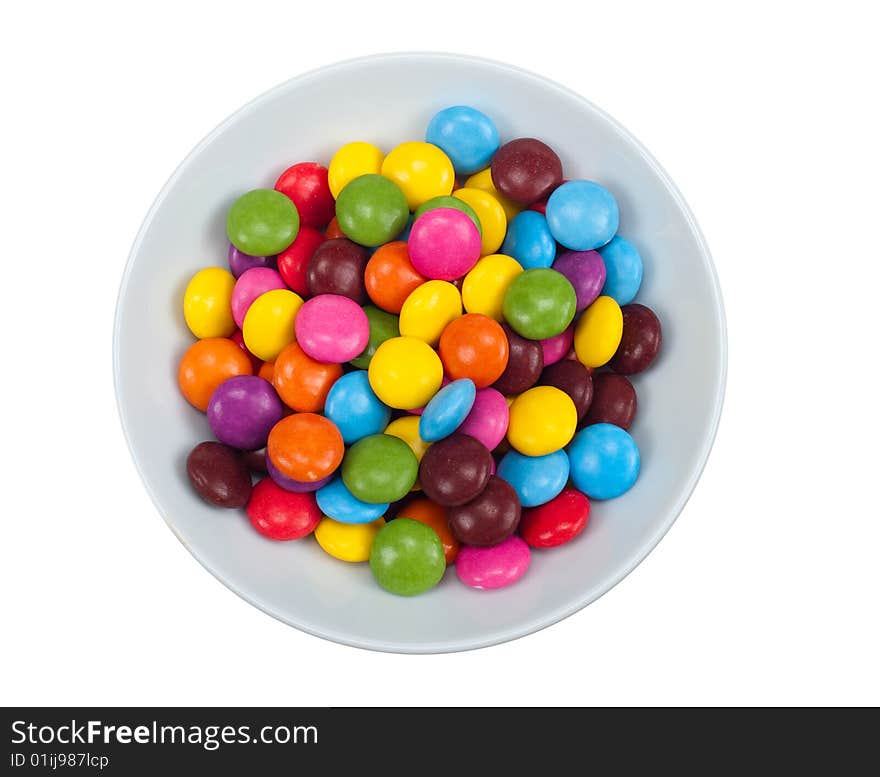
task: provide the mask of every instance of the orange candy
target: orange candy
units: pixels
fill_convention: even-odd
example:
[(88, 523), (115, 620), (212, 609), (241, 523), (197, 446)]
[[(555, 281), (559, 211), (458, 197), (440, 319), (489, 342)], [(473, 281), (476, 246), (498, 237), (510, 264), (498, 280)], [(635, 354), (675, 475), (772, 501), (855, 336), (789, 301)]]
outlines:
[(330, 475), (340, 466), (344, 453), (344, 442), (338, 429), (328, 418), (312, 413), (297, 413), (280, 420), (270, 432), (267, 445), (267, 454), (279, 471), (288, 477), (301, 482), (314, 482)]
[(273, 383), (274, 369), (274, 362), (266, 361), (261, 364), (257, 375), (271, 383)]
[(331, 387), (344, 373), (341, 364), (320, 362), (313, 359), (304, 352), (298, 343), (294, 342), (284, 348), (278, 356), (274, 363), (272, 383), (284, 403), (294, 410), (303, 413), (323, 412), (326, 397)]
[(441, 336), (439, 344), (439, 352), (446, 374), (453, 379), (471, 378), (478, 389), (488, 387), (499, 378), (507, 366), (509, 355), (509, 342), (500, 324), (485, 315), (470, 313), (456, 319), (446, 326)]
[(346, 237), (339, 226), (337, 218), (334, 216), (329, 223), (325, 231), (325, 234), (328, 239)]
[(447, 565), (453, 564), (459, 550), (459, 544), (449, 529), (447, 515), (445, 508), (426, 498), (420, 498), (412, 501), (400, 509), (397, 517), (406, 517), (424, 524), (433, 529), (438, 535), (442, 543)]
[(413, 268), (408, 255), (407, 244), (401, 240), (383, 245), (376, 250), (366, 265), (364, 280), (368, 295), (377, 306), (390, 313), (399, 314), (404, 302), (411, 292), (428, 280)]
[(180, 363), (178, 373), (178, 385), (185, 398), (198, 409), (205, 412), (212, 394), (221, 383), (232, 377), (253, 374), (253, 367), (249, 357), (242, 348), (232, 340), (227, 338), (206, 338), (194, 343), (185, 353)]

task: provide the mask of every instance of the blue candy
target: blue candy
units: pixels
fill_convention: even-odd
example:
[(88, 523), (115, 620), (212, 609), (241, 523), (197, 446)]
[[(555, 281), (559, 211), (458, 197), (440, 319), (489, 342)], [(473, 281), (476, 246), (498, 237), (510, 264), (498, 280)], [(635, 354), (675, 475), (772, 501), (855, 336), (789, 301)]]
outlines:
[(509, 224), (501, 252), (516, 259), (525, 269), (546, 268), (551, 266), (556, 256), (556, 241), (552, 235), (546, 219), (542, 214), (535, 211), (525, 210), (516, 216)]
[(632, 301), (636, 295), (640, 287), (643, 275), (643, 264), (639, 253), (635, 247), (623, 237), (617, 235), (606, 245), (599, 250), (606, 268), (606, 280), (601, 294), (614, 298), (622, 306)]
[(532, 458), (511, 449), (502, 459), (498, 467), (497, 475), (508, 482), (515, 490), (523, 507), (534, 507), (550, 501), (562, 491), (568, 480), (570, 469), (569, 458), (563, 450)]
[(319, 489), (315, 493), (318, 506), (324, 515), (344, 523), (355, 524), (368, 523), (384, 515), (389, 507), (389, 503), (375, 504), (367, 503), (358, 499), (351, 493), (342, 480), (341, 476), (337, 476), (331, 482)]
[(561, 185), (551, 194), (546, 207), (546, 218), (553, 237), (564, 246), (575, 251), (595, 250), (606, 244), (614, 237), (619, 225), (619, 210), (615, 199), (609, 191), (595, 182), (583, 180), (574, 180)]
[(426, 141), (441, 148), (451, 160), (456, 173), (469, 175), (486, 167), (499, 146), (499, 136), (493, 122), (481, 112), (466, 106), (454, 106), (441, 111), (435, 115), (429, 124), (426, 133)]
[(619, 496), (629, 490), (637, 480), (640, 467), (640, 455), (637, 445), (628, 432), (612, 424), (601, 423), (586, 427), (575, 435), (568, 448), (572, 479), (576, 487), (593, 499), (609, 499)]
[(428, 403), (422, 413), (419, 424), (419, 435), (425, 442), (434, 442), (449, 436), (463, 423), (473, 406), (476, 394), (476, 387), (472, 380), (466, 378), (453, 381), (439, 391)]
[(364, 437), (384, 431), (390, 420), (392, 410), (380, 401), (370, 386), (367, 371), (359, 370), (344, 375), (333, 384), (326, 398), (324, 412), (325, 416), (337, 426), (346, 444), (351, 444)]

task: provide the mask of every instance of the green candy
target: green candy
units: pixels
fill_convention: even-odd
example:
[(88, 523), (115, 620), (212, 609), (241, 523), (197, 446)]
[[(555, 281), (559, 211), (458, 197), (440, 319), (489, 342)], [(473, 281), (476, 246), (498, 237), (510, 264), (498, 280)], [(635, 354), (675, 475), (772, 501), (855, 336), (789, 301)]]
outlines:
[(418, 473), (418, 460), (407, 443), (396, 437), (380, 433), (364, 437), (351, 446), (342, 462), (342, 478), (345, 485), (354, 496), (362, 501), (372, 504), (390, 503), (399, 500), (409, 492), (414, 484)]
[(340, 192), (336, 202), (336, 215), (340, 229), (350, 239), (359, 244), (370, 247), (376, 247), (394, 239), (405, 228), (409, 215), (409, 210), (406, 198), (401, 190), (393, 181), (377, 174), (367, 174), (354, 179), (347, 184)]
[(503, 300), (503, 315), (511, 327), (524, 338), (535, 340), (542, 340), (556, 336), (568, 327), (576, 314), (576, 296), (574, 288), (567, 278), (557, 271), (547, 268), (537, 268), (524, 271), (510, 283)]
[(421, 215), (431, 210), (439, 208), (451, 208), (459, 210), (469, 216), (476, 226), (482, 237), (482, 227), (479, 219), (476, 213), (471, 206), (462, 200), (449, 195), (442, 195), (433, 198), (421, 204), (414, 212), (414, 220), (418, 219)]
[(292, 244), (299, 230), (299, 215), (293, 202), (285, 195), (272, 189), (255, 189), (239, 197), (231, 207), (227, 216), (227, 234), (231, 243), (242, 252), (254, 256), (271, 256), (282, 252)]
[(442, 543), (436, 532), (425, 524), (406, 518), (397, 518), (380, 529), (373, 541), (370, 556), (370, 567), (378, 583), (389, 592), (403, 596), (413, 596), (424, 592), (435, 586), (443, 576), (446, 566)]
[(362, 307), (369, 321), (369, 338), (367, 346), (361, 354), (349, 363), (360, 369), (367, 369), (374, 354), (380, 345), (387, 340), (399, 336), (399, 317), (371, 305)]

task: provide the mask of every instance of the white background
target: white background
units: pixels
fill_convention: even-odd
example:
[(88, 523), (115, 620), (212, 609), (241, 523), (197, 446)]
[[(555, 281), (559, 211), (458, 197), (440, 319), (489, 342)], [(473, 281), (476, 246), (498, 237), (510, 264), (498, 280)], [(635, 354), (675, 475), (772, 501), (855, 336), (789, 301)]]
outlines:
[[(865, 3), (761, 3), (601, 2), (258, 2), (154, 3), (15, 3), (0, 9), (0, 207), (2, 230), (2, 485), (0, 702), (8, 704), (242, 705), (483, 704), (880, 704), (878, 445), (878, 222), (880, 218), (877, 25)], [(509, 644), (466, 654), (423, 657), (375, 654), (327, 643), (273, 621), (228, 591), (197, 564), (161, 521), (137, 477), (118, 424), (111, 374), (111, 331), (116, 292), (130, 244), (153, 198), (176, 165), (200, 138), (247, 100), (290, 76), (338, 60), (383, 50), (454, 50), (504, 60), (546, 75), (584, 94), (632, 130), (665, 166), (690, 203), (714, 253), (727, 306), (730, 337), (729, 392), (715, 449), (694, 496), (667, 537), (633, 574), (594, 605), (548, 630)]]

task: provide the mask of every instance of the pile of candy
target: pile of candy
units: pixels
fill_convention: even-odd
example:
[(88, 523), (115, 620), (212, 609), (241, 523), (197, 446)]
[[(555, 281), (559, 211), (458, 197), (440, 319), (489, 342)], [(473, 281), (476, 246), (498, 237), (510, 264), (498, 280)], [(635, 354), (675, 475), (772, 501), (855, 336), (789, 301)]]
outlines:
[(642, 282), (642, 260), (634, 246), (618, 234), (618, 205), (609, 190), (589, 180), (565, 180), (558, 155), (539, 139), (519, 138), (502, 145), (492, 120), (474, 108), (459, 106), (440, 111), (429, 124), (425, 142), (405, 142), (386, 154), (367, 142), (352, 142), (337, 150), (328, 167), (304, 162), (284, 170), (273, 189), (257, 189), (241, 195), (228, 212), (229, 270), (212, 266), (194, 275), (185, 292), (185, 321), (196, 338), (179, 365), (179, 386), (186, 399), (206, 416), (217, 441), (199, 443), (186, 460), (189, 479), (203, 499), (220, 507), (244, 507), (255, 530), (271, 540), (295, 540), (313, 533), (325, 552), (347, 562), (369, 562), (378, 583), (395, 594), (415, 595), (437, 585), (449, 564), (468, 587), (491, 589), (511, 584), (525, 574), (533, 548), (552, 548), (578, 537), (588, 523), (591, 499), (611, 499), (629, 490), (639, 474), (640, 452), (628, 431), (636, 410), (636, 393), (627, 376), (643, 371), (655, 360), (661, 340), (660, 322), (649, 308), (632, 302)]

